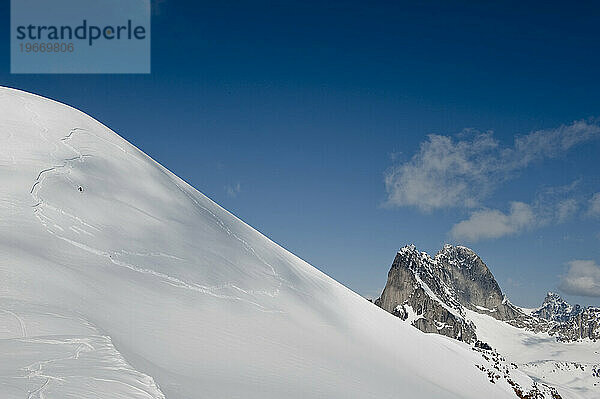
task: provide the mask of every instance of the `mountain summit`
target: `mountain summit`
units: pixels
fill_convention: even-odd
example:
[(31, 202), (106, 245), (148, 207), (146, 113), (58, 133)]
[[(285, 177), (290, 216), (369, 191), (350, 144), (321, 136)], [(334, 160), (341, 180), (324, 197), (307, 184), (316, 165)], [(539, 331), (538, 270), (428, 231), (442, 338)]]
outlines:
[(587, 338), (593, 340), (600, 339), (600, 320), (597, 316), (600, 310), (594, 307), (582, 308), (578, 305), (571, 306), (557, 294), (549, 292), (541, 307), (532, 312), (527, 312), (511, 303), (506, 297), (488, 267), (476, 253), (467, 247), (446, 244), (433, 258), (424, 252), (419, 252), (414, 245), (407, 245), (398, 252), (388, 274), (388, 281), (379, 299), (374, 302), (389, 312), (405, 320), (411, 315), (411, 324), (425, 332), (433, 332), (451, 337), (469, 343), (477, 339), (476, 327), (465, 316), (465, 309), (490, 316), (520, 328), (526, 328), (535, 332), (546, 332), (562, 341), (570, 341)]
[(580, 339), (587, 339), (596, 340), (600, 339), (600, 307), (589, 306), (584, 308), (579, 305), (571, 305), (555, 293), (549, 291), (541, 307), (534, 311), (532, 315), (550, 322), (548, 329), (549, 334), (557, 336), (559, 340), (567, 342), (574, 341)]
[(404, 319), (414, 313), (412, 324), (425, 332), (434, 332), (470, 343), (477, 339), (474, 325), (465, 318), (465, 309), (487, 314), (500, 320), (509, 320), (521, 326), (527, 323), (528, 317), (506, 299), (494, 277), (486, 265), (476, 253), (467, 247), (446, 245), (432, 258), (427, 253), (418, 251), (413, 244), (403, 248), (398, 252), (390, 270), (386, 286), (376, 304), (386, 310)]
[(565, 322), (582, 311), (581, 307), (577, 304), (574, 308), (557, 294), (549, 291), (541, 307), (533, 312), (532, 314), (540, 318), (550, 321), (561, 322)]

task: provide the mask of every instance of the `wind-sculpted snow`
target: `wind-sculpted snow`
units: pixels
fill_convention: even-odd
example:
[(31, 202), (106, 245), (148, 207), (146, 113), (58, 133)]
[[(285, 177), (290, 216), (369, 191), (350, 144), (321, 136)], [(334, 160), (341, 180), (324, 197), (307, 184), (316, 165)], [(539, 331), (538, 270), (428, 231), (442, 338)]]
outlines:
[[(0, 392), (9, 392), (9, 398), (161, 398), (177, 399), (204, 398), (448, 398), (515, 397), (512, 388), (505, 381), (492, 384), (476, 366), (483, 360), (466, 345), (442, 337), (425, 335), (358, 296), (234, 217), (103, 125), (73, 108), (17, 90), (0, 89), (0, 298), (5, 305), (0, 306)], [(165, 145), (176, 132), (165, 131)]]
[(104, 397), (115, 398), (164, 399), (163, 395), (152, 378), (133, 369), (115, 349), (109, 337), (101, 335), (95, 327), (75, 315), (62, 313), (43, 307), (12, 301), (0, 300), (0, 308), (0, 358), (0, 396), (4, 399), (32, 399), (76, 397), (80, 399)]

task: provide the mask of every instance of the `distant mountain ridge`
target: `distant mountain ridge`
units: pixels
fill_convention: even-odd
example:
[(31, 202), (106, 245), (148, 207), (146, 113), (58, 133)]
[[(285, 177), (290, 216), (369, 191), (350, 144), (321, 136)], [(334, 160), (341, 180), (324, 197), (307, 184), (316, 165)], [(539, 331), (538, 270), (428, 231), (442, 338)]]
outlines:
[(575, 340), (587, 338), (593, 340), (600, 339), (600, 307), (589, 306), (584, 308), (577, 304), (573, 306), (568, 303), (557, 294), (549, 291), (541, 307), (532, 313), (534, 316), (551, 322), (548, 331), (549, 335), (554, 335), (561, 341), (569, 342)]
[(488, 315), (516, 327), (535, 332), (546, 332), (561, 341), (568, 342), (587, 338), (593, 340), (600, 339), (600, 308), (594, 307), (583, 308), (578, 305), (572, 306), (555, 293), (549, 293), (540, 308), (532, 312), (526, 312), (521, 308), (512, 304), (506, 297), (488, 267), (474, 251), (466, 247), (446, 244), (434, 257), (420, 251), (413, 245), (404, 246), (397, 254), (389, 272), (386, 285), (381, 295), (375, 302), (380, 307), (404, 320), (408, 320), (412, 325), (424, 332), (442, 334), (471, 344), (477, 340), (477, 329), (474, 323), (466, 317), (465, 309)]
[(584, 310), (577, 304), (574, 308), (557, 294), (549, 291), (541, 307), (534, 311), (532, 315), (549, 321), (560, 322), (566, 322), (572, 317), (582, 312)]

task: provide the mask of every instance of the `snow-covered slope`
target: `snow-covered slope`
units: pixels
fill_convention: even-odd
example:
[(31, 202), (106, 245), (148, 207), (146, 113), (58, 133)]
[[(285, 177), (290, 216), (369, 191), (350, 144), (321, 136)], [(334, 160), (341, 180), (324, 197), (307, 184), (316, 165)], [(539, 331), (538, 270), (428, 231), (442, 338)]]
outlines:
[(564, 399), (594, 399), (600, 397), (600, 342), (595, 342), (588, 339), (571, 342), (558, 342), (555, 336), (551, 336), (547, 333), (535, 333), (522, 328), (515, 327), (487, 315), (467, 310), (467, 317), (476, 324), (478, 337), (488, 343), (506, 357), (510, 361), (518, 365), (519, 369), (537, 380), (542, 381), (555, 387)]
[[(199, 398), (448, 398), (515, 397), (512, 388), (504, 383), (491, 384), (474, 365), (483, 362), (480, 356), (464, 344), (439, 336), (426, 335), (378, 308), (249, 227), (98, 122), (76, 110), (53, 101), (12, 89), (0, 89), (0, 390), (5, 398), (64, 398), (68, 397), (192, 399)], [(164, 132), (166, 142), (174, 132)]]
[(112, 344), (110, 337), (103, 335), (94, 327), (77, 315), (65, 313), (62, 309), (52, 309), (48, 306), (33, 306), (29, 304), (2, 299), (0, 305), (0, 397), (4, 399), (41, 398), (60, 398), (95, 399), (99, 397), (124, 398), (164, 398), (153, 379), (137, 371), (130, 366)]

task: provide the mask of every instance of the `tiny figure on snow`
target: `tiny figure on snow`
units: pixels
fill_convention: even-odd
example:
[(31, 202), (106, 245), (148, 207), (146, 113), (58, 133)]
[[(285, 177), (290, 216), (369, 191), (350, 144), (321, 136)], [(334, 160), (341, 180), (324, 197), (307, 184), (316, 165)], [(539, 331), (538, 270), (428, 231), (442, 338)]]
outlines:
[(82, 186), (78, 186), (78, 188), (79, 192), (83, 192), (83, 187)]

